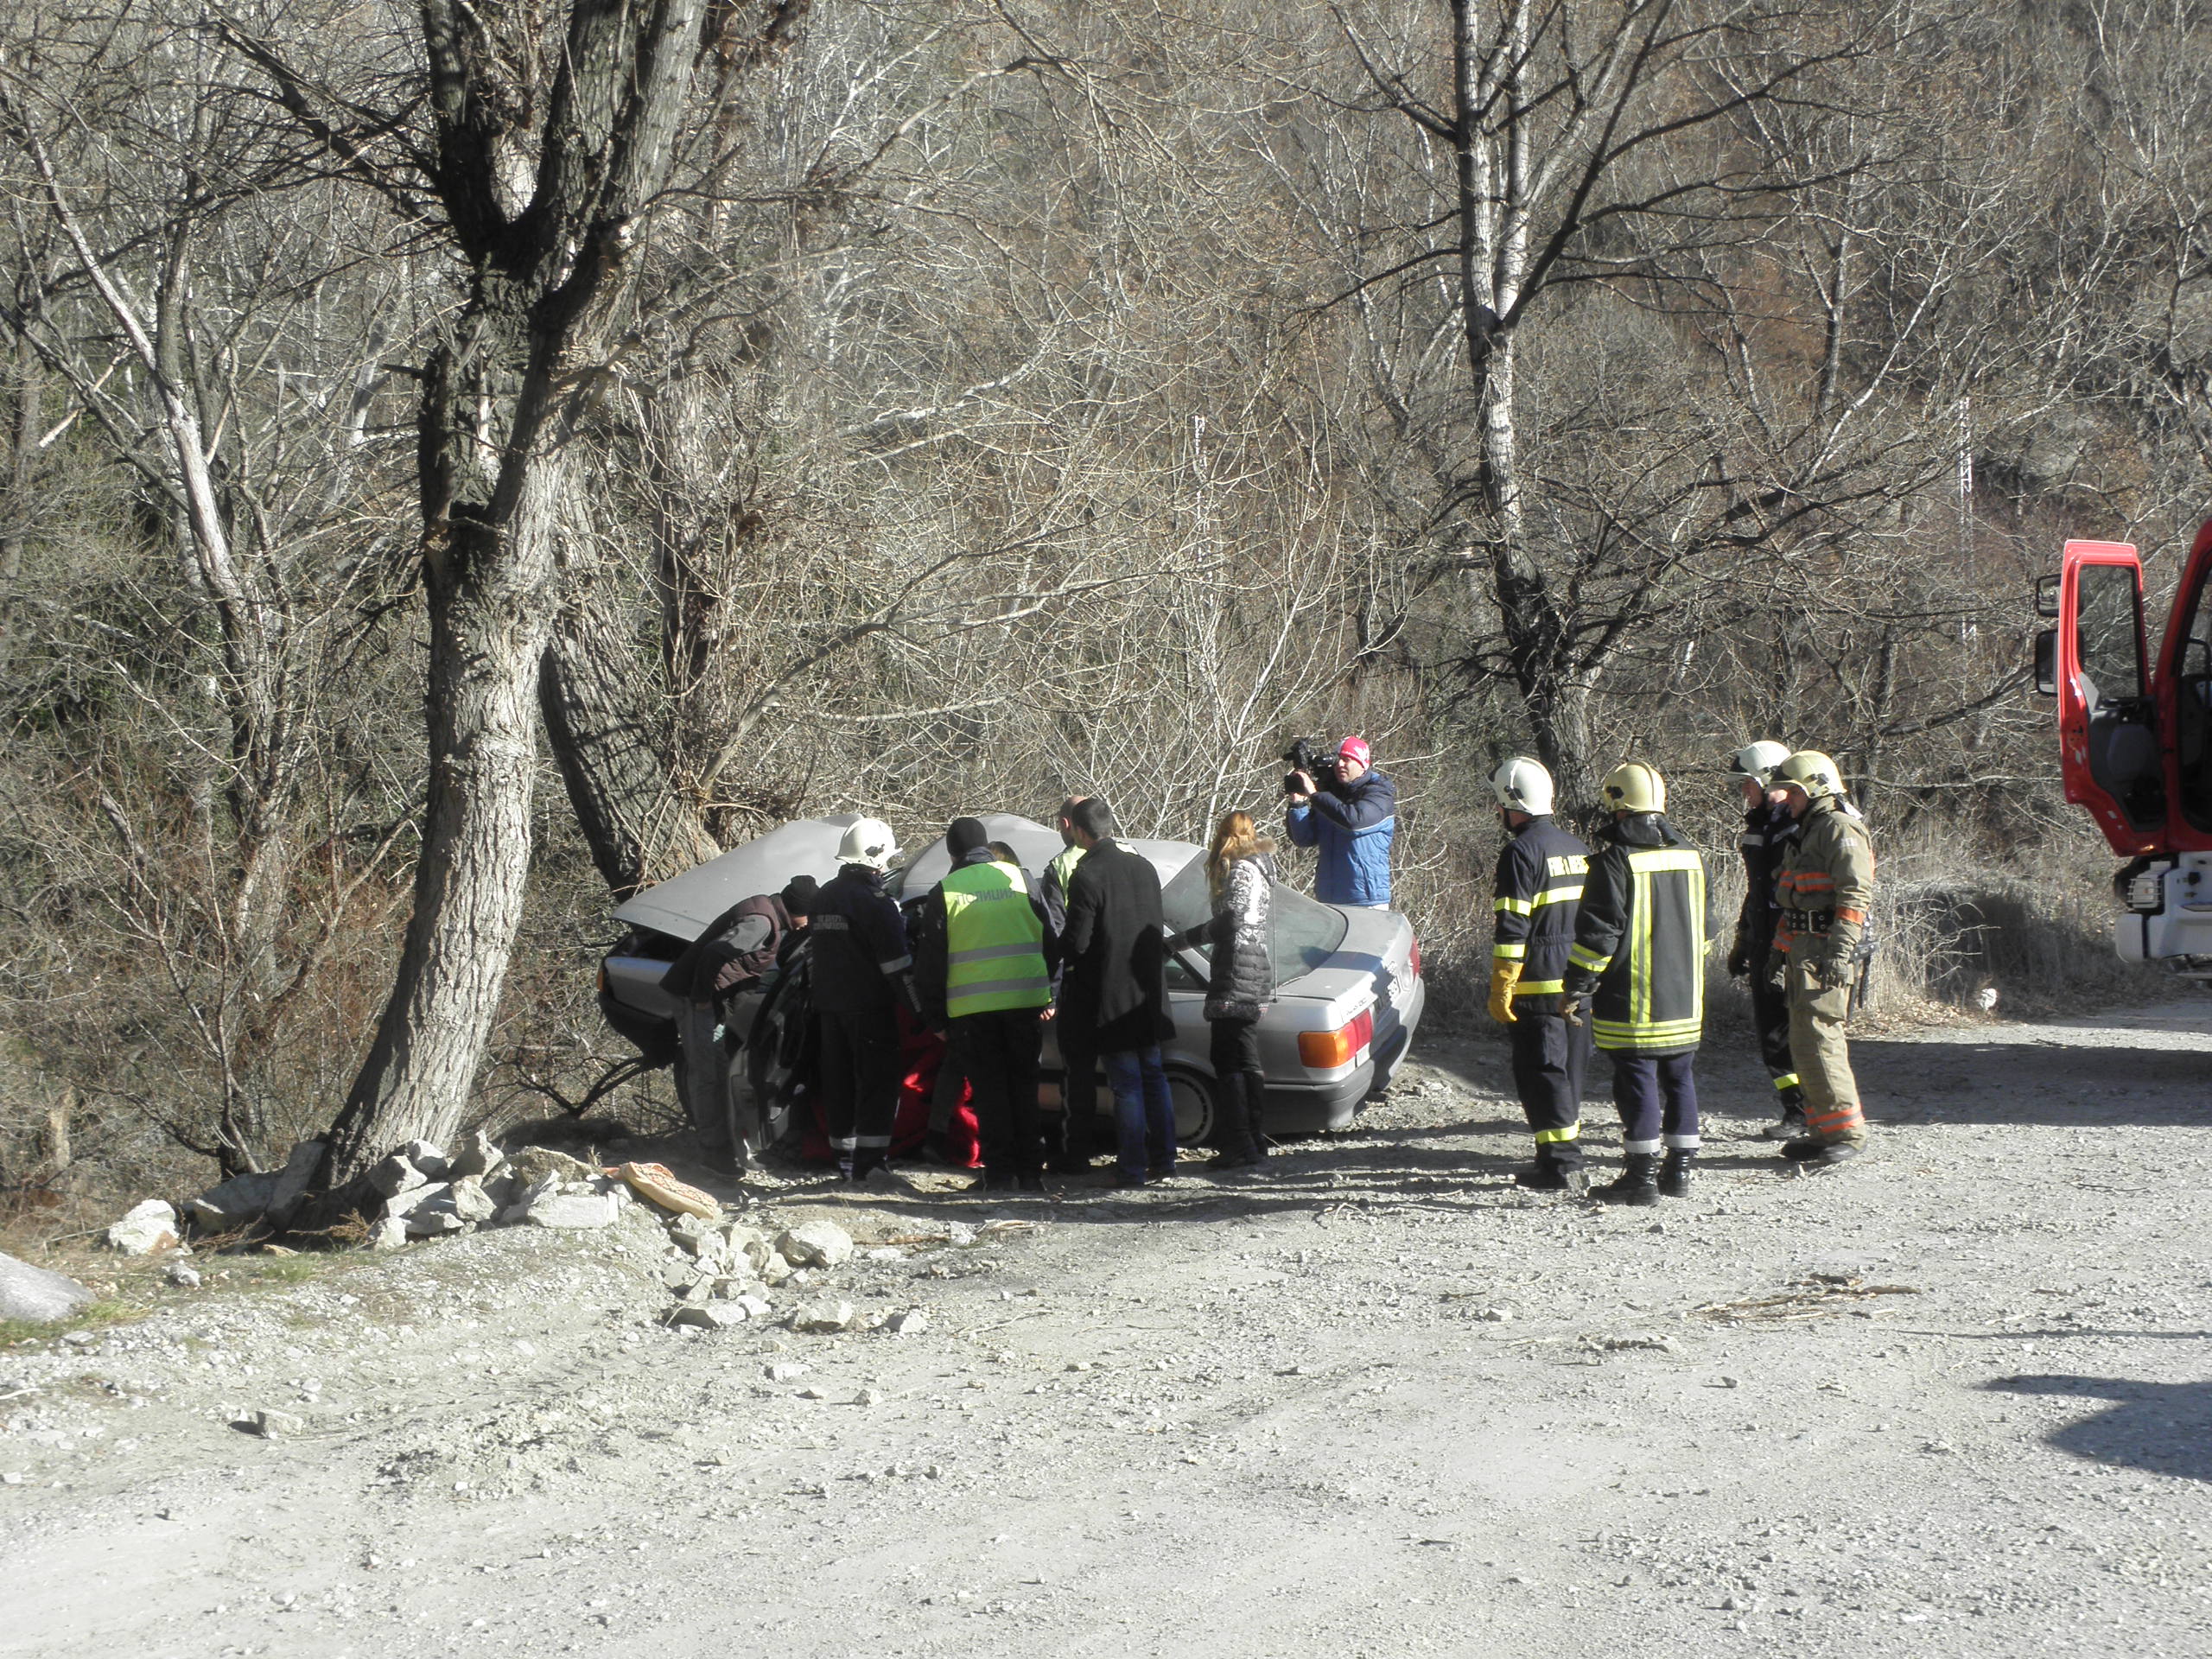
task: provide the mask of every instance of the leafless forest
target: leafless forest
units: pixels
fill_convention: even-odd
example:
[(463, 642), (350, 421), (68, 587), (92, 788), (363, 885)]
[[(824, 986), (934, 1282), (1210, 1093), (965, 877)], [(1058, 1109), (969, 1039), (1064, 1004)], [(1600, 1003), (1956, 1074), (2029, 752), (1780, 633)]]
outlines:
[(16, 0), (0, 35), (0, 680), (7, 743), (0, 765), (0, 1177), (255, 1166), (334, 1126), (333, 1189), (405, 1135), (558, 1110), (623, 1052), (590, 999), (610, 899), (796, 813), (866, 808), (919, 838), (962, 809), (1045, 811), (1070, 789), (1106, 794), (1135, 830), (1194, 837), (1220, 807), (1273, 802), (1287, 738), (1362, 730), (1402, 790), (1400, 881), (1448, 1018), (1487, 939), (1491, 764), (1530, 748), (1584, 797), (1593, 771), (1632, 751), (1670, 773), (1684, 825), (1727, 855), (1726, 753), (1751, 736), (1821, 744), (1855, 778), (1885, 853), (1889, 996), (1955, 996), (1981, 975), (2044, 995), (2100, 974), (2097, 842), (2059, 801), (2047, 713), (2025, 683), (2030, 584), (2068, 534), (2139, 539), (2159, 571), (2212, 502), (2212, 22), (2180, 0), (117, 0), (88, 8)]

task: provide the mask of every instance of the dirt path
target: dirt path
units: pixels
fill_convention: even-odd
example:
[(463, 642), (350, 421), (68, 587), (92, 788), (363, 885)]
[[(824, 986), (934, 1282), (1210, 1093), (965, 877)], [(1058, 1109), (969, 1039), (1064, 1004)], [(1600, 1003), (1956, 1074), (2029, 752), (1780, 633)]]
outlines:
[[(11, 1565), (0, 1654), (149, 1656), (588, 1653), (846, 1655), (1726, 1654), (2206, 1655), (2212, 1627), (2212, 998), (2063, 1026), (1994, 1024), (1864, 1041), (1858, 1052), (1882, 1155), (1831, 1175), (1786, 1177), (1756, 1133), (1763, 1084), (1735, 1054), (1707, 1057), (1707, 1165), (1695, 1198), (1638, 1212), (1521, 1194), (1504, 1181), (1523, 1144), (1499, 1047), (1432, 1047), (1357, 1135), (1302, 1146), (1236, 1185), (1192, 1179), (1128, 1203), (842, 1205), (856, 1235), (909, 1236), (957, 1217), (1027, 1216), (1036, 1229), (851, 1264), (836, 1277), (862, 1310), (926, 1307), (926, 1332), (808, 1338), (761, 1325), (689, 1337), (659, 1329), (658, 1234), (643, 1224), (587, 1236), (512, 1231), (351, 1262), (279, 1294), (194, 1298), (84, 1344), (0, 1352), (0, 1553)], [(304, 1420), (298, 1436), (264, 1441), (229, 1427), (243, 1411), (273, 1406)], [(1609, 1107), (1591, 1103), (1600, 1158), (1618, 1153)]]

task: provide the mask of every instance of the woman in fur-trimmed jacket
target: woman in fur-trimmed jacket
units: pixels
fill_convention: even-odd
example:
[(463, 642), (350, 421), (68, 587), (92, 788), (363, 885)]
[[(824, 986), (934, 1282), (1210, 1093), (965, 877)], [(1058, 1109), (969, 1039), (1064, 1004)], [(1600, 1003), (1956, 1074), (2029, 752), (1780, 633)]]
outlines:
[(1249, 1166), (1266, 1155), (1262, 1124), (1265, 1098), (1255, 1025), (1274, 996), (1270, 899), (1275, 875), (1271, 843), (1259, 837), (1251, 815), (1235, 810), (1221, 817), (1206, 857), (1206, 871), (1212, 912), (1209, 921), (1191, 931), (1211, 945), (1210, 987), (1203, 1010), (1210, 1026), (1211, 1057), (1221, 1110), (1219, 1151), (1209, 1167), (1231, 1169)]

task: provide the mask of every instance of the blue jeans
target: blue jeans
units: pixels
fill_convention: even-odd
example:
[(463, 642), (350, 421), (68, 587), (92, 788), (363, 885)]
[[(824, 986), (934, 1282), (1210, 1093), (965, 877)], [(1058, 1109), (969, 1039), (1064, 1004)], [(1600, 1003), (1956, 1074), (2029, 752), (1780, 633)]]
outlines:
[(1109, 1053), (1100, 1056), (1114, 1099), (1118, 1145), (1117, 1173), (1124, 1179), (1141, 1180), (1150, 1170), (1173, 1170), (1175, 1160), (1174, 1118), (1172, 1095), (1159, 1046)]

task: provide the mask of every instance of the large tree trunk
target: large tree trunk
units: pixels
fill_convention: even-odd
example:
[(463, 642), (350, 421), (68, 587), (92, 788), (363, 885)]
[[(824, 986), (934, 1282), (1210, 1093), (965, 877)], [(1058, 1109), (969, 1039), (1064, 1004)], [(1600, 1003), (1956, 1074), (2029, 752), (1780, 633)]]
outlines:
[(429, 790), (415, 899), (397, 976), (368, 1058), (329, 1135), (316, 1217), (324, 1217), (386, 1149), (411, 1138), (445, 1139), (462, 1125), (499, 999), (529, 876), (536, 699), (559, 596), (556, 556), (579, 407), (620, 299), (641, 219), (664, 184), (698, 48), (704, 0), (573, 0), (554, 86), (537, 126), (518, 130), (504, 124), (518, 112), (499, 83), (504, 48), (532, 51), (530, 14), (423, 0), (422, 10), (440, 142), (434, 174), (453, 237), (474, 275), (454, 335), (426, 369), (418, 433), (431, 655), (428, 701)]

